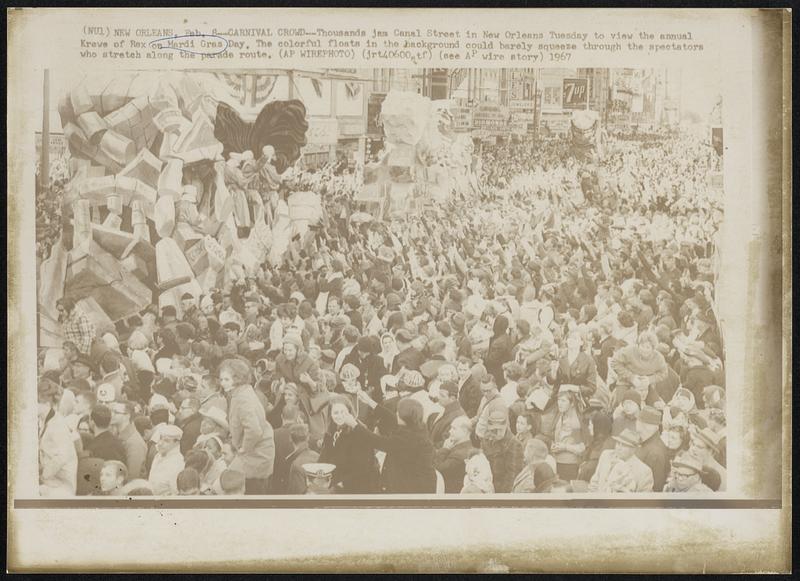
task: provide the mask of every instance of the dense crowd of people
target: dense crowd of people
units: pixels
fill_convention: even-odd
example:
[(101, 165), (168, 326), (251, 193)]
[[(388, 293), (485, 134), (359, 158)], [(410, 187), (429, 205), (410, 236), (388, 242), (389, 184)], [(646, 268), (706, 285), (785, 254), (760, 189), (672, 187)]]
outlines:
[(658, 135), (642, 143), (613, 141), (605, 156), (584, 164), (573, 159), (565, 141), (510, 143), (480, 148), (478, 192), (457, 192), (448, 204), (429, 206), (402, 219), (350, 220), (359, 211), (348, 179), (323, 171), (298, 178), (322, 194), (327, 217), (315, 230), (315, 241), (276, 267), (266, 261), (255, 274), (199, 296), (183, 295), (180, 308), (151, 306), (110, 329), (98, 329), (69, 296), (58, 303), (65, 341), (61, 351), (42, 352), (38, 379), (41, 495), (119, 495), (306, 494), (314, 478), (328, 479), (332, 493), (424, 493), (428, 494), (685, 492), (707, 493), (726, 489), (726, 419), (723, 341), (714, 313), (714, 236), (722, 216), (720, 195), (709, 183), (719, 161), (711, 148), (685, 137)]

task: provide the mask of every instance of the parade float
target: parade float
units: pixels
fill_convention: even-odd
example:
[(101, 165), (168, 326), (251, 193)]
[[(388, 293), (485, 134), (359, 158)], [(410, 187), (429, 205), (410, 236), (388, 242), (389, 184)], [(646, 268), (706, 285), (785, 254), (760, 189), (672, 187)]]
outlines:
[(319, 218), (319, 198), (308, 192), (293, 193), (286, 201), (277, 194), (282, 181), (300, 156), (308, 126), (304, 104), (298, 100), (274, 101), (265, 104), (252, 121), (243, 119), (234, 107), (223, 101), (200, 74), (168, 72), (87, 76), (60, 100), (58, 108), (69, 151), (69, 178), (63, 202), (63, 227), (61, 238), (39, 270), (40, 341), (43, 346), (61, 346), (55, 306), (58, 297), (73, 296), (99, 327), (107, 328), (153, 304), (174, 306), (181, 312), (181, 296), (188, 292), (196, 297), (214, 287), (221, 287), (228, 277), (254, 270), (266, 257), (280, 263), (283, 254), (274, 250)]
[(448, 100), (433, 100), (413, 92), (390, 91), (382, 103), (379, 119), (384, 131), (384, 149), (378, 161), (364, 166), (364, 185), (357, 199), (366, 202), (375, 202), (382, 217), (403, 217), (427, 204), (448, 202), (455, 191), (466, 192), (477, 188), (477, 181), (473, 173), (473, 145), (469, 135), (456, 133), (453, 127), (452, 102)]

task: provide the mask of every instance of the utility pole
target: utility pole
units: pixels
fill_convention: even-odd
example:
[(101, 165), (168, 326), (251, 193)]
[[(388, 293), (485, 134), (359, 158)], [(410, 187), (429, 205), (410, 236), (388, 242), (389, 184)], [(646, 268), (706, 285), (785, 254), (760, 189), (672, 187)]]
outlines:
[(42, 121), (41, 144), (40, 173), (39, 178), (40, 182), (40, 186), (44, 191), (49, 185), (49, 145), (50, 139), (49, 116), (49, 69), (45, 69), (43, 81), (43, 116)]

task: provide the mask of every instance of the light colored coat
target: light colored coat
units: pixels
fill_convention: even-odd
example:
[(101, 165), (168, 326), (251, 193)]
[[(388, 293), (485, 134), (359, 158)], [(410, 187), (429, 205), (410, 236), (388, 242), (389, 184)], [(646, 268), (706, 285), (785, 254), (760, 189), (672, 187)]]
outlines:
[(76, 494), (78, 458), (72, 435), (65, 420), (60, 414), (56, 413), (47, 421), (39, 443), (40, 495), (49, 497), (60, 496), (72, 496)]
[(237, 452), (237, 456), (230, 468), (242, 470), (246, 479), (265, 479), (270, 477), (273, 471), (275, 455), (275, 446), (272, 426), (267, 422), (264, 409), (252, 387), (248, 385), (235, 387), (231, 392), (228, 419), (232, 445)]
[(178, 445), (165, 455), (157, 453), (153, 459), (148, 479), (154, 495), (176, 495), (178, 491), (177, 488), (177, 476), (185, 467), (183, 456)]
[(616, 455), (614, 450), (604, 450), (600, 456), (597, 467), (589, 485), (589, 490), (593, 492), (653, 492), (653, 477), (652, 470), (635, 455), (625, 461), (621, 461)]

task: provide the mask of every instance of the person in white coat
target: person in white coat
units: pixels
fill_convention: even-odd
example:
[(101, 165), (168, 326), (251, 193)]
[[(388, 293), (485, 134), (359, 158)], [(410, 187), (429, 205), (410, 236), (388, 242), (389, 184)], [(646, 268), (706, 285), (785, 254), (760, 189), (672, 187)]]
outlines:
[(40, 379), (38, 386), (39, 450), (39, 491), (41, 496), (50, 497), (67, 497), (76, 495), (78, 458), (71, 432), (64, 418), (56, 410), (56, 403), (60, 390), (58, 385), (48, 379)]
[(151, 486), (154, 495), (176, 495), (178, 491), (177, 486), (177, 476), (185, 467), (184, 459), (180, 451), (180, 442), (183, 432), (179, 427), (170, 424), (160, 426), (156, 447), (158, 452), (154, 458), (151, 466), (148, 480)]

